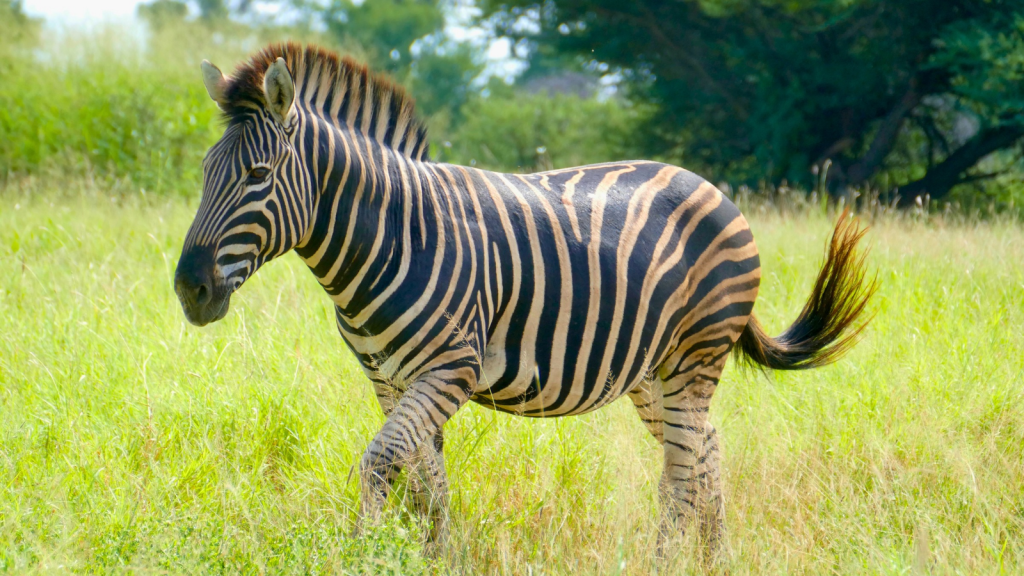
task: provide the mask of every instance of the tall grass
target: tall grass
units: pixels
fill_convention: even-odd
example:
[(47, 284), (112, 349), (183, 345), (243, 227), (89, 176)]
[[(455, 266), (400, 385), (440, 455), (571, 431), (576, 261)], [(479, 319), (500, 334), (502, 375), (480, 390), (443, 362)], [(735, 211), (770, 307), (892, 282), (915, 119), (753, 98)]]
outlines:
[[(359, 492), (352, 467), (383, 420), (369, 386), (335, 331), (328, 299), (292, 255), (270, 264), (236, 294), (229, 317), (202, 330), (186, 325), (171, 289), (171, 275), (195, 202), (86, 195), (68, 199), (7, 194), (0, 199), (0, 568), (14, 572), (92, 571), (182, 572), (612, 574), (678, 573), (691, 567), (692, 543), (686, 542), (665, 567), (654, 560), (660, 451), (625, 400), (588, 416), (542, 421), (510, 417), (473, 405), (459, 412), (446, 429), (446, 454), (452, 485), (453, 537), (448, 553), (436, 561), (422, 558), (419, 525), (402, 509), (403, 489), (392, 498), (386, 525), (359, 538), (350, 537)], [(824, 369), (765, 377), (728, 370), (712, 405), (712, 420), (723, 435), (730, 573), (826, 574), (1016, 574), (1024, 567), (1024, 233), (1011, 224), (976, 225), (880, 218), (867, 237), (882, 285), (867, 336), (842, 363)], [(762, 256), (764, 279), (756, 312), (774, 334), (791, 322), (808, 294), (831, 222), (815, 211), (794, 218), (752, 208), (749, 216)]]

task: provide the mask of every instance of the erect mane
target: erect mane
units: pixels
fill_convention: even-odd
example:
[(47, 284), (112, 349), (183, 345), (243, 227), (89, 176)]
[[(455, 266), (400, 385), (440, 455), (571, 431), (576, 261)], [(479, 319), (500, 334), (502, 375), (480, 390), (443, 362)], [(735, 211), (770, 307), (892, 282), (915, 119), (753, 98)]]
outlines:
[(343, 58), (335, 53), (314, 45), (302, 46), (294, 42), (272, 44), (256, 53), (236, 69), (225, 89), (226, 104), (221, 106), (230, 121), (257, 107), (264, 107), (263, 77), (267, 69), (279, 57), (283, 57), (295, 84), (295, 104), (338, 126), (344, 125), (375, 139), (382, 144), (415, 160), (427, 160), (427, 140), (425, 126), (415, 117), (413, 100), (404, 89), (383, 75), (373, 73), (365, 66), (348, 57)]

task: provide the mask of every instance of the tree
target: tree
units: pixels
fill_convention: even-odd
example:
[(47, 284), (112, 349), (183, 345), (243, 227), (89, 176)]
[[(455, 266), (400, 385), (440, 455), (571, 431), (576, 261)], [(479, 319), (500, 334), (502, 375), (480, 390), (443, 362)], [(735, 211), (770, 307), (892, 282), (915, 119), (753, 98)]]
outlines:
[[(627, 70), (632, 97), (656, 103), (658, 111), (646, 129), (648, 151), (668, 155), (706, 171), (716, 178), (750, 183), (788, 183), (814, 187), (819, 169), (830, 163), (827, 182), (832, 192), (881, 181), (883, 175), (920, 173), (911, 181), (899, 181), (905, 198), (923, 192), (940, 199), (959, 183), (983, 177), (974, 167), (991, 152), (1018, 147), (1024, 134), (1024, 43), (1024, 0), (552, 0), (540, 4), (526, 0), (485, 3), (485, 13), (500, 29), (557, 51), (596, 59)], [(536, 14), (536, 33), (522, 33), (519, 21), (528, 13)], [(908, 160), (919, 163), (914, 170), (893, 163)], [(964, 117), (975, 129), (964, 134)]]
[(143, 20), (148, 23), (151, 28), (156, 31), (160, 31), (170, 25), (182, 24), (188, 15), (188, 5), (184, 2), (177, 0), (155, 0), (149, 3), (139, 4), (136, 9), (138, 16)]
[(18, 46), (22, 46), (35, 40), (39, 25), (39, 21), (28, 16), (24, 13), (22, 0), (0, 0), (0, 47), (6, 48)]
[(444, 15), (435, 2), (428, 0), (366, 0), (358, 4), (350, 0), (332, 0), (322, 11), (321, 15), (330, 32), (339, 39), (355, 41), (366, 51), (375, 69), (398, 73), (407, 72), (412, 62), (411, 46), (416, 40), (441, 30), (444, 23)]
[(215, 20), (225, 18), (228, 14), (228, 7), (224, 0), (196, 0), (200, 13), (202, 19), (207, 20)]
[(207, 22), (217, 22), (222, 21), (230, 15), (241, 15), (247, 13), (256, 2), (251, 0), (153, 0), (138, 5), (137, 10), (138, 15), (156, 29), (184, 21), (189, 13), (189, 5), (194, 6), (201, 20)]
[(0, 0), (0, 77), (10, 82), (12, 77), (16, 70), (23, 71), (32, 66), (25, 63), (31, 59), (31, 49), (36, 46), (39, 36), (40, 21), (27, 16), (23, 11), (22, 2), (18, 0)]
[(428, 117), (446, 111), (454, 122), (460, 120), (462, 108), (472, 94), (472, 82), (479, 75), (481, 68), (470, 48), (463, 45), (440, 47), (432, 45), (422, 46), (412, 65), (411, 76), (407, 83), (416, 100), (417, 110)]

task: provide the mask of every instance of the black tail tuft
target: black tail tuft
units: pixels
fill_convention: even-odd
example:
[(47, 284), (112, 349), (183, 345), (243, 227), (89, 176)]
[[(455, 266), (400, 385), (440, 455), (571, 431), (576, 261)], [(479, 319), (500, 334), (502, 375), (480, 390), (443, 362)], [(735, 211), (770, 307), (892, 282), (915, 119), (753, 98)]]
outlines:
[(757, 320), (752, 314), (734, 349), (749, 364), (777, 370), (797, 370), (819, 367), (836, 361), (853, 346), (870, 319), (854, 326), (878, 286), (877, 280), (865, 281), (864, 254), (857, 255), (856, 247), (866, 230), (859, 228), (855, 219), (849, 217), (847, 208), (836, 224), (826, 256), (809, 299), (794, 323), (779, 337), (773, 338), (766, 334)]

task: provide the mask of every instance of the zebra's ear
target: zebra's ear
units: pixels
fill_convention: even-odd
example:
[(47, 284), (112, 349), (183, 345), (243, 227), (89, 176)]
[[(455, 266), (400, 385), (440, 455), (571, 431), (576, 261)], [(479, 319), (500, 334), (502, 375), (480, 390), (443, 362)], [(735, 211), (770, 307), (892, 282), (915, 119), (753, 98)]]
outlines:
[(294, 86), (293, 81), (284, 59), (279, 56), (276, 61), (270, 65), (264, 77), (264, 92), (267, 105), (273, 117), (281, 124), (286, 127), (290, 125), (293, 110), (294, 94)]
[(207, 60), (203, 60), (201, 66), (204, 84), (210, 97), (222, 108), (226, 103), (225, 90), (226, 84), (226, 80), (221, 70)]

